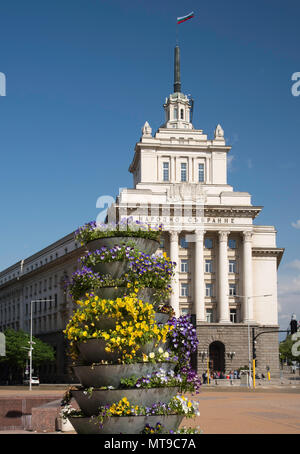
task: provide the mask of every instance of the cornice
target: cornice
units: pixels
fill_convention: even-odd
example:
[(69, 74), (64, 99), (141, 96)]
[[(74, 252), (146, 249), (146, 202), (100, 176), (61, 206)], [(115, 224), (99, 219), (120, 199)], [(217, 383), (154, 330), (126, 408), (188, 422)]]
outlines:
[(189, 151), (189, 149), (196, 151), (198, 150), (203, 151), (207, 150), (211, 152), (215, 151), (218, 152), (222, 151), (229, 152), (232, 147), (227, 145), (220, 145), (207, 143), (206, 139), (203, 144), (179, 143), (180, 142), (173, 143), (167, 142), (169, 143), (158, 142), (160, 143), (146, 142), (137, 142), (135, 148), (135, 152), (141, 151), (141, 148), (149, 148), (153, 149), (157, 152), (160, 149), (168, 149), (172, 150), (174, 149), (182, 151), (183, 150)]
[[(257, 217), (263, 207), (261, 206), (251, 206), (247, 207), (243, 206), (204, 206), (204, 217), (226, 217), (230, 218), (243, 217), (248, 217), (253, 219)], [(151, 207), (148, 207), (148, 213), (147, 215), (151, 216), (151, 208), (153, 211), (154, 208), (158, 210), (159, 216), (163, 216), (162, 210), (167, 206), (171, 207), (170, 208), (170, 217), (174, 211), (180, 206), (184, 206), (184, 201), (179, 203), (169, 202), (157, 204), (152, 204)], [(128, 203), (126, 206), (128, 210), (129, 216), (136, 209), (137, 205), (136, 203)], [(198, 212), (198, 207), (193, 203), (190, 207), (192, 211), (192, 215), (195, 216)], [(116, 206), (117, 209), (122, 206)], [(147, 209), (145, 206), (145, 210)]]
[(284, 248), (263, 247), (252, 247), (252, 256), (257, 257), (277, 257), (277, 265), (278, 267), (280, 263), (285, 250)]
[(81, 257), (85, 251), (85, 247), (82, 246), (70, 252), (52, 260), (52, 261), (42, 265), (32, 271), (26, 272), (21, 275), (9, 280), (4, 283), (0, 285), (0, 291), (1, 291), (13, 285), (18, 284), (23, 284), (27, 280), (35, 277), (42, 273), (47, 272), (61, 265), (66, 264), (69, 262), (74, 262), (74, 259)]

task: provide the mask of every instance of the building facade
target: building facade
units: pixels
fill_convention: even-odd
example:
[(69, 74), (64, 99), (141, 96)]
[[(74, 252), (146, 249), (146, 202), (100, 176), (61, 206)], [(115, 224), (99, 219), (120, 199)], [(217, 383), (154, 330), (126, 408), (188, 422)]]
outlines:
[[(76, 243), (73, 232), (42, 250), (8, 268), (0, 273), (0, 331), (2, 332), (9, 328), (16, 330), (21, 329), (29, 333), (30, 329), (31, 315), (32, 317), (32, 334), (49, 344), (55, 349), (55, 363), (47, 364), (41, 367), (37, 372), (40, 376), (41, 382), (57, 383), (72, 382), (73, 376), (70, 367), (70, 362), (66, 354), (67, 345), (63, 333), (66, 325), (74, 309), (73, 303), (65, 289), (65, 282), (69, 280), (72, 274), (78, 267), (78, 259), (83, 253), (83, 248)], [(4, 380), (0, 373), (0, 384)]]
[(175, 47), (174, 91), (164, 102), (165, 122), (154, 135), (148, 122), (143, 126), (141, 139), (135, 146), (133, 159), (129, 169), (133, 176), (134, 189), (124, 189), (119, 195), (109, 214), (113, 217), (130, 216), (134, 219), (155, 225), (162, 224), (164, 232), (162, 247), (177, 265), (171, 302), (177, 315), (190, 313), (196, 321), (199, 344), (197, 356), (197, 368), (200, 373), (205, 372), (209, 363), (210, 369), (228, 371), (249, 365), (250, 355), (252, 360), (252, 343), (257, 333), (266, 332), (258, 337), (256, 347), (258, 371), (264, 372), (269, 368), (276, 376), (279, 371), (278, 336), (277, 271), (284, 250), (276, 247), (276, 229), (272, 226), (261, 226), (253, 223), (263, 207), (252, 205), (250, 193), (234, 191), (227, 181), (227, 157), (231, 147), (226, 144), (222, 127), (218, 124), (211, 139), (201, 130), (194, 128), (191, 117), (193, 102), (181, 91), (179, 47)]
[[(165, 122), (154, 135), (148, 121), (142, 129), (142, 135), (135, 147), (133, 159), (129, 169), (133, 176), (134, 189), (123, 189), (108, 211), (108, 219), (128, 217), (154, 225), (163, 224), (162, 248), (176, 264), (171, 303), (177, 315), (188, 314), (193, 316), (199, 341), (196, 366), (200, 374), (206, 370), (208, 365), (213, 370), (226, 372), (248, 365), (252, 352), (252, 341), (257, 334), (263, 332), (256, 340), (257, 370), (264, 373), (268, 367), (275, 377), (279, 372), (277, 282), (277, 270), (284, 250), (276, 246), (276, 229), (272, 226), (263, 226), (253, 223), (263, 207), (252, 205), (250, 193), (234, 191), (227, 181), (227, 157), (231, 147), (226, 144), (222, 127), (218, 124), (211, 139), (200, 129), (195, 129), (192, 123), (192, 101), (181, 91), (179, 47), (175, 47), (174, 91), (164, 102)], [(0, 332), (7, 327), (29, 331), (31, 300), (39, 300), (33, 307), (33, 333), (56, 347), (57, 359), (51, 370), (43, 372), (46, 381), (72, 381), (65, 353), (65, 343), (62, 332), (73, 310), (73, 306), (64, 289), (63, 283), (77, 268), (77, 260), (84, 251), (74, 241), (74, 234), (70, 234), (42, 251), (0, 273)], [(40, 300), (54, 300), (47, 303)]]

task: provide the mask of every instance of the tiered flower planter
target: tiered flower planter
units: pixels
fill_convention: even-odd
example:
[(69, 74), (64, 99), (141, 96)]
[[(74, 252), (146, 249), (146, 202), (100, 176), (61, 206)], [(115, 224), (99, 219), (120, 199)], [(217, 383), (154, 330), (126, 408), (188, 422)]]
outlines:
[[(99, 407), (112, 406), (126, 397), (131, 405), (143, 407), (161, 402), (168, 403), (178, 392), (178, 387), (138, 388), (121, 388), (121, 379), (131, 378), (132, 376), (143, 377), (162, 369), (166, 371), (174, 370), (175, 364), (169, 361), (163, 362), (143, 362), (143, 354), (147, 354), (160, 347), (165, 347), (162, 343), (158, 345), (154, 341), (141, 345), (136, 355), (135, 361), (130, 364), (117, 364), (120, 357), (119, 351), (106, 351), (107, 342), (103, 339), (91, 338), (83, 342), (78, 342), (77, 347), (80, 353), (80, 362), (73, 367), (74, 372), (80, 382), (81, 387), (72, 391), (72, 395), (75, 399), (83, 415), (79, 416), (69, 416), (70, 421), (78, 434), (139, 434), (147, 424), (154, 427), (159, 421), (163, 426), (166, 432), (177, 429), (184, 416), (178, 414), (158, 415), (142, 415), (112, 416), (105, 418), (100, 425), (96, 415)], [(103, 247), (112, 248), (116, 245), (132, 244), (141, 251), (152, 255), (159, 246), (159, 241), (135, 237), (112, 237), (94, 240), (87, 244), (87, 251), (92, 252)], [(99, 262), (92, 267), (93, 271), (117, 279), (128, 270), (129, 262), (124, 260), (108, 263)], [(94, 293), (101, 299), (115, 299), (123, 296), (127, 289), (123, 287), (98, 288)], [(116, 327), (117, 319), (108, 317), (101, 317), (101, 319), (95, 322), (95, 328), (106, 331)], [(138, 291), (138, 298), (147, 303), (151, 302), (155, 289), (144, 289)], [(163, 324), (167, 323), (169, 316), (163, 313), (155, 313), (156, 324)], [(118, 389), (99, 389), (102, 387), (113, 387)], [(93, 387), (92, 391), (87, 389)]]

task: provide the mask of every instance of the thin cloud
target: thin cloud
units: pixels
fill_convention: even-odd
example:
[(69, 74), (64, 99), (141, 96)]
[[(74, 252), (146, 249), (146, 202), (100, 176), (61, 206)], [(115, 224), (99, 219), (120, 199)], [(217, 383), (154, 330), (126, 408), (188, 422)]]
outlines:
[(293, 269), (300, 270), (300, 260), (298, 259), (293, 260), (292, 262), (285, 264), (285, 268), (289, 268)]
[(233, 155), (231, 155), (227, 157), (227, 160), (228, 170), (231, 171), (233, 170), (233, 162), (235, 158), (235, 156)]
[(300, 219), (295, 222), (292, 222), (291, 224), (294, 228), (299, 229), (300, 229)]
[[(300, 317), (300, 274), (297, 273), (297, 276), (291, 276), (287, 274), (283, 276), (279, 276), (278, 291), (278, 314), (279, 324), (282, 329), (286, 329), (289, 325), (290, 320), (293, 313), (295, 313), (299, 321)], [(285, 266), (291, 269), (300, 269), (300, 260), (294, 260)]]
[(253, 168), (253, 164), (251, 159), (248, 159), (247, 162), (247, 166), (250, 170), (251, 169)]

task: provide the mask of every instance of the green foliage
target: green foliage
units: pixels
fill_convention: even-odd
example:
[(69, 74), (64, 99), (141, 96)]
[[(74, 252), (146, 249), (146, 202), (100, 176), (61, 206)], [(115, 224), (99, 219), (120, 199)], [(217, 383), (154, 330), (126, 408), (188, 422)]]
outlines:
[(282, 360), (286, 360), (289, 362), (293, 361), (297, 361), (300, 362), (300, 356), (293, 356), (292, 351), (293, 344), (297, 341), (292, 341), (292, 337), (290, 334), (284, 341), (280, 342), (279, 346), (280, 358)]
[[(28, 351), (30, 338), (29, 334), (21, 330), (17, 331), (10, 328), (4, 332), (6, 339), (6, 356), (0, 358), (0, 362), (6, 363), (10, 366), (21, 368), (25, 367), (26, 363), (28, 359)], [(43, 342), (39, 339), (33, 337), (33, 353), (32, 360), (34, 365), (38, 366), (45, 362), (52, 362), (55, 360), (54, 349), (49, 345)]]

